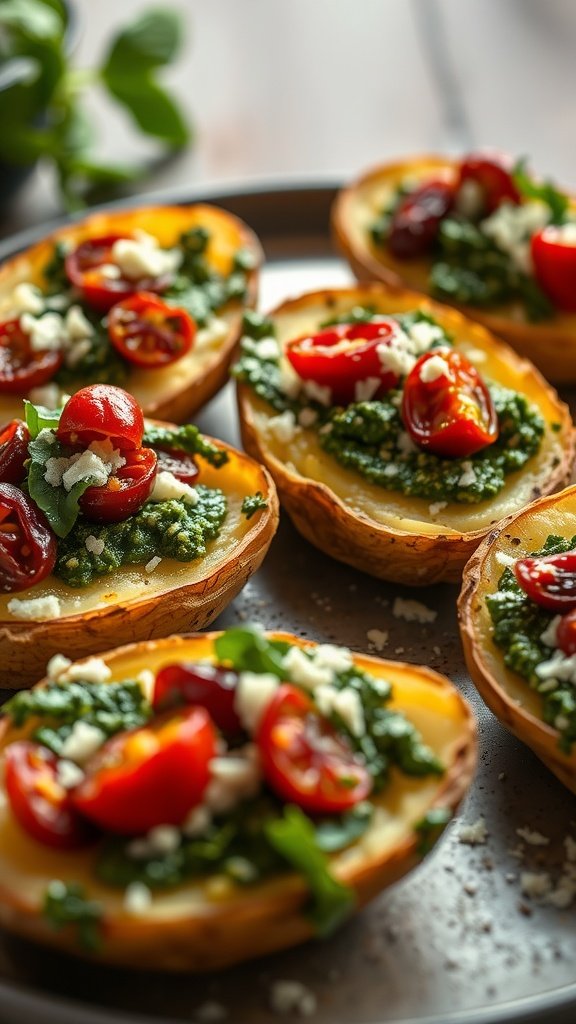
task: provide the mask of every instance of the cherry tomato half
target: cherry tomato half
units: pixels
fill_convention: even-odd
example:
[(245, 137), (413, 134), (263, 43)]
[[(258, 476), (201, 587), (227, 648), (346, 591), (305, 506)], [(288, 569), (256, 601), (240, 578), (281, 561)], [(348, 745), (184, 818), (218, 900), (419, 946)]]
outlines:
[(73, 849), (84, 845), (92, 839), (93, 831), (76, 810), (71, 800), (70, 791), (64, 788), (58, 780), (58, 759), (52, 751), (35, 742), (22, 740), (10, 744), (5, 750), (5, 784), (11, 810), (25, 832), (45, 845), (62, 849)]
[(365, 798), (372, 789), (372, 778), (364, 765), (360, 763), (344, 738), (338, 735), (329, 722), (318, 713), (311, 699), (291, 684), (281, 684), (264, 713), (257, 736), (265, 779), (271, 788), (282, 798), (296, 804), (311, 813), (335, 813), (346, 810)]
[(515, 184), (512, 173), (513, 162), (508, 155), (495, 151), (487, 151), (468, 154), (461, 162), (458, 188), (466, 182), (471, 181), (479, 185), (482, 191), (485, 212), (492, 213), (504, 200), (518, 205), (521, 201), (521, 195)]
[(24, 465), (28, 457), (28, 444), (30, 440), (30, 436), (27, 426), (22, 420), (14, 419), (0, 429), (0, 482), (15, 484), (21, 483), (25, 475)]
[(171, 473), (179, 480), (190, 485), (195, 481), (199, 474), (199, 469), (192, 455), (176, 449), (161, 449), (155, 446), (158, 462), (158, 472), (167, 471)]
[(135, 281), (122, 276), (112, 277), (107, 275), (103, 268), (114, 265), (113, 247), (116, 242), (131, 237), (127, 235), (109, 235), (85, 240), (66, 256), (65, 269), (70, 282), (77, 288), (86, 302), (94, 308), (105, 312), (118, 302), (138, 291), (161, 292), (170, 285), (172, 278), (171, 274), (158, 277), (144, 277)]
[(111, 342), (122, 357), (138, 367), (154, 369), (169, 365), (187, 354), (191, 349), (196, 329), (194, 322), (186, 310), (170, 306), (155, 296), (144, 292), (139, 292), (113, 306), (108, 317), (108, 331)]
[(449, 212), (453, 203), (455, 193), (453, 184), (440, 180), (431, 180), (422, 184), (402, 199), (392, 215), (388, 241), (388, 245), (393, 255), (399, 259), (410, 259), (425, 255), (433, 246), (436, 239), (440, 222)]
[(556, 635), (556, 639), (557, 645), (565, 654), (570, 655), (576, 654), (576, 609), (575, 609), (562, 616), (557, 628)]
[(114, 447), (124, 451), (141, 447), (144, 430), (144, 419), (143, 414), (135, 398), (122, 389), (111, 385), (95, 384), (81, 389), (72, 396), (64, 407), (56, 433), (59, 440), (66, 444), (81, 444), (87, 446), (92, 442), (110, 439)]
[(13, 592), (23, 590), (39, 582), (50, 574), (55, 564), (57, 551), (56, 539), (44, 515), (26, 494), (17, 487), (9, 483), (0, 483), (0, 592)]
[(576, 607), (576, 550), (568, 553), (544, 556), (532, 556), (518, 560), (514, 566), (514, 572), (517, 582), (531, 600), (543, 607), (556, 612), (567, 612)]
[(398, 383), (398, 376), (388, 371), (384, 371), (378, 352), (380, 346), (391, 346), (398, 326), (392, 321), (377, 321), (360, 324), (342, 324), (327, 328), (315, 334), (297, 338), (288, 342), (285, 350), (287, 358), (300, 378), (330, 389), (333, 402), (347, 404), (356, 399), (356, 383), (370, 378), (380, 382), (372, 397), (383, 394)]
[[(498, 419), (491, 396), (484, 382), (473, 365), (460, 352), (442, 349), (425, 353), (416, 363), (405, 382), (402, 406), (402, 417), (407, 431), (418, 446), (440, 456), (450, 458), (466, 457), (493, 443), (498, 437)], [(427, 379), (426, 365), (440, 356), (446, 367), (446, 372)]]
[(531, 251), (536, 279), (553, 303), (562, 309), (572, 312), (576, 311), (576, 230), (573, 225), (559, 226), (550, 225), (533, 235), (531, 242)]
[(151, 448), (141, 448), (134, 451), (126, 451), (124, 456), (126, 460), (125, 465), (119, 468), (114, 475), (110, 477), (105, 485), (89, 487), (79, 499), (79, 506), (82, 512), (87, 518), (96, 522), (107, 523), (123, 521), (138, 511), (149, 497), (154, 486), (157, 468), (157, 455)]
[(235, 672), (218, 666), (206, 664), (182, 663), (164, 666), (158, 673), (155, 680), (152, 699), (153, 709), (157, 712), (165, 711), (172, 707), (187, 704), (198, 705), (205, 708), (219, 729), (227, 735), (238, 735), (242, 730), (242, 726), (234, 706), (234, 698), (239, 675)]
[(79, 812), (105, 830), (127, 835), (145, 833), (159, 824), (181, 825), (190, 810), (200, 802), (209, 780), (209, 763), (216, 753), (216, 733), (207, 711), (199, 707), (190, 707), (178, 713), (159, 717), (147, 726), (119, 734), (109, 739), (86, 765), (86, 777), (72, 793), (72, 800)]
[(18, 318), (0, 324), (0, 393), (25, 395), (30, 389), (43, 385), (53, 377), (63, 363), (63, 353), (58, 350), (49, 350), (33, 351), (29, 335), (22, 330)]

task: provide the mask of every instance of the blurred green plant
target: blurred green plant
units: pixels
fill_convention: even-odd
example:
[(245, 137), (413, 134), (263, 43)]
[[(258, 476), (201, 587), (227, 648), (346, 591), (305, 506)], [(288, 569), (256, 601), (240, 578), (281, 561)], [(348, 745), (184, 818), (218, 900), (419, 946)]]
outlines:
[(177, 13), (166, 9), (150, 9), (119, 31), (111, 41), (99, 67), (79, 70), (72, 66), (67, 50), (69, 12), (65, 0), (0, 0), (0, 73), (5, 77), (0, 90), (0, 159), (12, 164), (30, 165), (40, 158), (48, 159), (55, 167), (63, 199), (68, 209), (80, 209), (98, 192), (110, 190), (146, 174), (145, 166), (127, 166), (100, 162), (92, 156), (93, 131), (82, 102), (84, 91), (96, 87), (104, 88), (131, 116), (140, 131), (159, 140), (170, 149), (182, 148), (189, 140), (191, 133), (180, 107), (157, 79), (157, 70), (173, 62), (180, 48), (182, 33), (181, 21)]

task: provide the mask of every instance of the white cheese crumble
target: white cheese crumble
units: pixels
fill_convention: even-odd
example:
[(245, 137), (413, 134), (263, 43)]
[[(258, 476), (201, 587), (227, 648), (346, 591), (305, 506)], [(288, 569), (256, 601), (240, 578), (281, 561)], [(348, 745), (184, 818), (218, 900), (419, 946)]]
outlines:
[(481, 213), (484, 205), (484, 191), (480, 183), (472, 179), (467, 179), (462, 182), (457, 191), (455, 197), (455, 207), (457, 212), (467, 219), (475, 220), (477, 216)]
[(72, 305), (66, 313), (65, 322), (66, 329), (69, 340), (74, 342), (86, 338), (91, 338), (94, 333), (94, 329), (92, 325), (85, 315), (82, 309), (79, 305)]
[(450, 377), (450, 367), (446, 360), (440, 355), (432, 355), (422, 366), (419, 372), (420, 380), (425, 383), (432, 383), (443, 376)]
[(540, 832), (530, 829), (528, 826), (516, 829), (516, 834), (529, 845), (536, 846), (547, 846), (551, 840)]
[(312, 426), (317, 422), (318, 417), (317, 413), (313, 408), (306, 407), (301, 409), (298, 415), (298, 421), (301, 426), (305, 428)]
[(442, 329), (436, 325), (423, 320), (416, 322), (409, 327), (407, 332), (416, 353), (420, 355), (429, 349), (433, 344), (443, 340), (444, 336)]
[(243, 726), (249, 734), (253, 734), (257, 729), (264, 712), (279, 685), (279, 679), (271, 673), (240, 672), (238, 682), (234, 696), (234, 707)]
[(408, 455), (418, 450), (409, 434), (405, 431), (400, 431), (398, 435), (396, 445), (401, 455)]
[(104, 539), (95, 537), (95, 536), (91, 534), (86, 537), (85, 546), (89, 553), (99, 556), (104, 551), (105, 543)]
[(162, 856), (173, 852), (180, 847), (181, 837), (180, 831), (176, 826), (168, 824), (161, 824), (151, 829), (146, 835), (146, 839), (150, 853), (154, 855)]
[(458, 485), (462, 487), (467, 487), (472, 485), (477, 482), (476, 473), (473, 464), (470, 460), (464, 460), (462, 464), (463, 472), (458, 481)]
[(278, 980), (272, 983), (270, 990), (270, 1002), (272, 1010), (278, 1014), (296, 1014), (306, 1017), (311, 1016), (316, 1012), (317, 1004), (316, 996), (307, 986), (297, 980)]
[(132, 881), (127, 887), (124, 893), (123, 901), (124, 909), (130, 914), (134, 916), (141, 916), (146, 914), (152, 905), (152, 894), (149, 888), (143, 883), (139, 881)]
[(258, 750), (254, 744), (247, 744), (245, 747), (231, 751), (227, 755), (213, 758), (209, 764), (211, 778), (205, 791), (203, 801), (209, 811), (215, 814), (227, 813), (244, 800), (254, 797), (260, 788), (261, 772)]
[(146, 699), (150, 701), (152, 700), (155, 682), (155, 674), (149, 669), (144, 669), (136, 676), (136, 680), (139, 684)]
[(551, 620), (549, 624), (540, 636), (540, 640), (547, 646), (553, 648), (557, 647), (557, 631), (562, 617), (558, 615)]
[(145, 573), (150, 573), (154, 571), (158, 566), (162, 560), (161, 556), (154, 556), (148, 561), (144, 567)]
[(56, 654), (48, 661), (46, 672), (48, 679), (55, 681), (63, 673), (69, 668), (72, 663), (70, 659), (61, 654)]
[(330, 406), (332, 402), (332, 392), (329, 386), (322, 386), (313, 381), (309, 380), (304, 382), (303, 388), (304, 392), (309, 399), (314, 400), (325, 406)]
[(382, 651), (388, 642), (389, 635), (388, 631), (384, 631), (376, 628), (367, 631), (367, 639), (372, 648), (377, 651)]
[(314, 699), (322, 715), (329, 717), (335, 712), (354, 736), (362, 736), (365, 732), (365, 721), (362, 703), (358, 692), (350, 687), (346, 687), (340, 690), (330, 685), (321, 685), (314, 688)]
[(516, 563), (517, 559), (514, 557), (502, 551), (497, 551), (495, 557), (496, 561), (501, 565), (505, 567), (512, 567)]
[(111, 677), (111, 670), (101, 658), (96, 657), (92, 657), (81, 663), (77, 664), (73, 664), (65, 671), (64, 676), (67, 681), (75, 681), (80, 680), (97, 684), (107, 682)]
[(12, 294), (11, 301), (11, 309), (16, 316), (26, 313), (37, 316), (44, 311), (45, 305), (42, 294), (38, 288), (30, 283), (26, 282), (21, 282), (15, 288)]
[(160, 247), (157, 239), (144, 232), (138, 232), (138, 237), (133, 239), (119, 239), (113, 244), (111, 254), (113, 262), (118, 266), (123, 276), (130, 280), (138, 280), (145, 277), (157, 277), (176, 272), (182, 260), (182, 252), (178, 249), (165, 250)]
[(307, 689), (312, 690), (321, 685), (329, 685), (333, 680), (333, 669), (325, 664), (318, 664), (299, 647), (292, 646), (283, 658), (283, 666), (291, 681)]
[(462, 824), (459, 829), (457, 835), (458, 840), (461, 844), (472, 845), (482, 845), (486, 843), (488, 832), (484, 819), (481, 815), (476, 821), (472, 823)]
[(510, 202), (502, 202), (491, 215), (480, 223), (480, 230), (495, 242), (497, 247), (509, 255), (514, 265), (520, 270), (526, 273), (532, 273), (532, 264), (530, 252), (530, 244), (532, 235), (546, 226), (550, 218), (549, 206), (541, 201), (533, 201), (518, 205)]
[(187, 837), (190, 838), (204, 834), (210, 826), (213, 817), (207, 807), (201, 805), (192, 809), (183, 823), (182, 830)]
[(380, 378), (374, 377), (369, 377), (362, 380), (356, 381), (354, 388), (354, 397), (356, 402), (368, 401), (373, 398), (380, 386), (381, 382)]
[(294, 413), (290, 410), (285, 410), (284, 412), (275, 416), (270, 418), (267, 423), (267, 430), (279, 443), (290, 443), (294, 438), (298, 429)]
[(31, 349), (35, 352), (48, 351), (59, 351), (63, 345), (65, 333), (64, 321), (61, 315), (55, 312), (51, 312), (37, 318), (27, 312), (20, 316), (20, 327), (29, 337)]
[(196, 349), (207, 348), (220, 342), (228, 335), (228, 324), (224, 319), (216, 317), (212, 317), (205, 326), (197, 331), (194, 341), (194, 345)]
[(59, 599), (54, 595), (48, 595), (29, 599), (24, 599), (12, 598), (8, 603), (7, 607), (10, 614), (17, 618), (27, 620), (32, 620), (55, 619), (60, 617), (61, 613), (61, 607)]
[(555, 650), (549, 660), (541, 663), (536, 666), (535, 672), (539, 679), (544, 681), (553, 679), (559, 681), (568, 682), (576, 686), (576, 655), (566, 655), (560, 650)]
[(394, 617), (403, 619), (410, 622), (415, 621), (421, 623), (430, 623), (435, 621), (437, 617), (437, 611), (429, 608), (420, 602), (414, 600), (397, 597), (394, 602), (392, 612)]
[(429, 512), (432, 517), (437, 516), (443, 509), (447, 507), (448, 502), (444, 501), (440, 501), (429, 504)]
[(65, 789), (73, 789), (83, 781), (85, 774), (77, 764), (70, 760), (60, 758), (57, 763), (57, 775), (56, 773), (57, 782)]
[(331, 669), (334, 672), (344, 672), (353, 666), (353, 660), (351, 652), (347, 648), (329, 644), (320, 644), (310, 650), (314, 661), (317, 666)]
[(386, 373), (391, 373), (399, 377), (403, 377), (408, 375), (416, 363), (416, 358), (412, 353), (396, 344), (388, 345), (381, 343), (376, 347), (382, 370)]
[(154, 487), (150, 499), (154, 502), (160, 502), (172, 500), (182, 500), (187, 504), (194, 506), (198, 503), (198, 492), (191, 486), (179, 480), (169, 471), (164, 470), (157, 473), (155, 480)]
[(74, 722), (71, 732), (62, 745), (62, 757), (81, 765), (89, 759), (102, 745), (107, 738), (101, 729), (81, 720)]

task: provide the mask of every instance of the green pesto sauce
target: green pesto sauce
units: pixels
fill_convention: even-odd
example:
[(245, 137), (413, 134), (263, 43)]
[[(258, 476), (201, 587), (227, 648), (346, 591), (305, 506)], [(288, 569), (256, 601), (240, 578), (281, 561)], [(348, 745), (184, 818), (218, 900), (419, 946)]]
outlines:
[[(544, 721), (557, 729), (560, 734), (560, 746), (565, 752), (569, 752), (576, 737), (576, 690), (567, 682), (557, 682), (553, 689), (548, 689), (551, 680), (542, 681), (535, 672), (540, 663), (550, 660), (554, 651), (540, 639), (554, 617), (554, 613), (541, 607), (531, 600), (518, 585), (511, 569), (506, 567), (499, 581), (497, 591), (485, 599), (492, 621), (494, 643), (503, 651), (505, 665), (526, 680), (542, 697), (542, 713)], [(550, 534), (541, 550), (532, 554), (556, 554), (576, 549), (576, 536), (568, 539)]]
[[(227, 501), (223, 491), (199, 485), (196, 488), (199, 498), (194, 507), (179, 499), (157, 503), (148, 502), (135, 514), (122, 522), (99, 526), (80, 517), (68, 535), (58, 539), (58, 552), (54, 574), (72, 587), (87, 586), (100, 576), (112, 573), (122, 565), (144, 565), (156, 556), (190, 562), (205, 555), (207, 543), (218, 536), (227, 513)], [(85, 543), (88, 536), (104, 540), (104, 548), (101, 554), (89, 553)]]
[[(256, 347), (245, 341), (242, 356), (234, 371), (236, 377), (250, 385), (256, 394), (279, 412), (291, 409), (297, 418), (303, 408), (313, 407), (318, 416), (314, 426), (320, 446), (343, 466), (356, 472), (372, 483), (391, 491), (431, 501), (445, 501), (473, 504), (488, 500), (502, 491), (508, 475), (520, 469), (539, 451), (545, 428), (544, 420), (523, 395), (495, 384), (488, 385), (499, 419), (500, 433), (496, 442), (467, 459), (447, 459), (419, 450), (409, 450), (399, 408), (402, 391), (392, 390), (380, 400), (353, 403), (346, 407), (325, 408), (313, 402), (288, 398), (282, 390), (278, 360), (258, 358)], [(251, 321), (244, 325), (248, 331), (252, 330)], [(266, 333), (270, 334), (274, 329), (269, 323)]]

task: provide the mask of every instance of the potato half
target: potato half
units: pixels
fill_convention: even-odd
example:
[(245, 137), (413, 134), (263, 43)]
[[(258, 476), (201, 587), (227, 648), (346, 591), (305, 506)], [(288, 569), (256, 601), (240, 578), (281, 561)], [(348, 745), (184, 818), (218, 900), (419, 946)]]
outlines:
[[(397, 260), (387, 248), (376, 246), (371, 241), (369, 229), (394, 193), (396, 186), (408, 178), (417, 182), (433, 178), (450, 182), (456, 178), (459, 161), (443, 156), (425, 155), (380, 165), (370, 170), (339, 193), (332, 210), (332, 228), (336, 241), (359, 280), (378, 280), (390, 285), (410, 287), (427, 295), (431, 261), (426, 259)], [(527, 319), (522, 303), (516, 302), (493, 306), (488, 310), (473, 306), (462, 307), (462, 311), (501, 337), (540, 368), (547, 378), (557, 383), (576, 383), (576, 314), (557, 311), (550, 321), (532, 323)]]
[(576, 535), (576, 487), (570, 487), (559, 494), (544, 498), (518, 514), (510, 517), (491, 533), (474, 554), (465, 568), (459, 606), (460, 631), (469, 672), (484, 701), (505, 727), (531, 748), (534, 752), (569, 789), (576, 793), (576, 748), (568, 756), (559, 749), (559, 732), (542, 720), (542, 699), (523, 678), (505, 666), (502, 652), (492, 641), (492, 624), (485, 598), (495, 590), (504, 569), (502, 555), (518, 559), (542, 548), (549, 534), (570, 537)]
[[(195, 344), (187, 355), (163, 369), (147, 370), (133, 367), (123, 386), (135, 396), (146, 415), (181, 423), (189, 418), (223, 386), (227, 379), (229, 365), (240, 334), (244, 307), (254, 306), (257, 298), (258, 271), (262, 258), (261, 247), (255, 235), (242, 221), (226, 211), (204, 204), (187, 206), (152, 207), (99, 213), (59, 230), (47, 238), (4, 263), (0, 268), (0, 317), (9, 309), (12, 292), (19, 282), (29, 282), (43, 287), (42, 270), (50, 260), (55, 242), (68, 242), (75, 246), (88, 238), (143, 230), (156, 237), (163, 248), (175, 245), (183, 232), (200, 227), (207, 229), (211, 236), (207, 252), (208, 263), (221, 274), (230, 274), (234, 254), (239, 248), (247, 249), (253, 254), (255, 265), (248, 275), (248, 288), (245, 300), (229, 302), (216, 316), (226, 322), (228, 330), (224, 337), (204, 345)], [(0, 395), (0, 424), (21, 415), (22, 401), (19, 396)]]
[[(188, 563), (164, 557), (154, 571), (146, 572), (144, 566), (122, 566), (112, 574), (100, 576), (87, 587), (73, 588), (52, 576), (27, 590), (12, 594), (0, 594), (0, 662), (7, 668), (3, 685), (13, 688), (28, 686), (44, 673), (48, 659), (54, 654), (65, 651), (73, 658), (94, 654), (122, 640), (133, 641), (165, 636), (175, 630), (201, 629), (210, 623), (232, 600), (263, 561), (278, 525), (278, 501), (274, 484), (266, 470), (244, 454), (220, 441), (216, 443), (229, 454), (229, 461), (218, 470), (196, 455), (200, 472), (196, 482), (224, 490), (228, 500), (228, 514), (218, 537), (208, 543), (206, 556)], [(61, 618), (37, 621), (18, 619), (8, 612), (8, 603), (12, 597), (25, 600), (54, 594), (60, 600)], [(241, 509), (243, 498), (258, 491), (266, 498), (267, 506), (247, 520)]]
[[(151, 909), (141, 917), (128, 914), (121, 893), (93, 879), (94, 850), (62, 854), (42, 846), (22, 832), (2, 800), (0, 804), (0, 922), (8, 929), (71, 952), (80, 953), (73, 930), (54, 931), (41, 914), (42, 897), (51, 879), (81, 883), (89, 894), (104, 906), (103, 945), (96, 955), (102, 960), (146, 969), (211, 970), (295, 945), (314, 936), (306, 912), (307, 888), (301, 877), (289, 873), (257, 885), (232, 889), (229, 894), (216, 899), (209, 879), (189, 882), (176, 889), (154, 895)], [(392, 682), (395, 694), (390, 705), (408, 715), (445, 766), (442, 777), (409, 778), (394, 770), (384, 793), (374, 798), (377, 810), (367, 832), (349, 848), (331, 856), (331, 868), (336, 877), (355, 891), (358, 908), (418, 864), (423, 854), (417, 825), (433, 807), (455, 811), (472, 779), (476, 763), (476, 729), (472, 711), (449, 680), (426, 668), (357, 655), (353, 659), (360, 668)], [(177, 637), (126, 646), (103, 655), (117, 681), (132, 676), (144, 668), (154, 671), (171, 661), (212, 658), (214, 633), (200, 636)], [(289, 634), (272, 634), (296, 645), (311, 646)], [(5, 724), (0, 749), (15, 737)]]
[[(283, 303), (270, 313), (280, 342), (317, 330), (323, 321), (358, 305), (373, 306), (381, 313), (394, 314), (418, 308), (431, 314), (452, 337), (456, 348), (464, 353), (486, 377), (522, 393), (537, 407), (548, 425), (540, 451), (523, 469), (509, 476), (504, 488), (494, 499), (473, 505), (450, 503), (437, 514), (428, 500), (414, 498), (371, 484), (358, 474), (342, 467), (335, 459), (321, 449), (314, 431), (301, 428), (291, 442), (281, 444), (266, 426), (275, 412), (245, 385), (239, 387), (239, 404), (243, 442), (246, 450), (266, 464), (277, 484), (280, 498), (298, 530), (316, 546), (333, 557), (380, 578), (415, 585), (459, 580), (466, 560), (493, 525), (538, 497), (561, 488), (569, 478), (575, 455), (575, 435), (568, 409), (534, 367), (479, 325), (464, 318), (461, 313), (408, 291), (369, 284), (354, 288), (311, 292)], [(557, 432), (549, 428), (552, 422), (559, 424)]]

